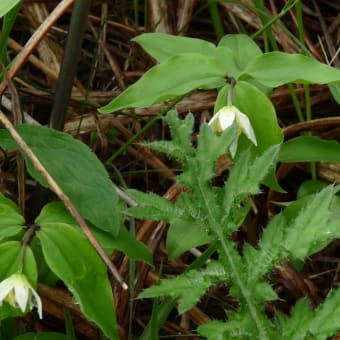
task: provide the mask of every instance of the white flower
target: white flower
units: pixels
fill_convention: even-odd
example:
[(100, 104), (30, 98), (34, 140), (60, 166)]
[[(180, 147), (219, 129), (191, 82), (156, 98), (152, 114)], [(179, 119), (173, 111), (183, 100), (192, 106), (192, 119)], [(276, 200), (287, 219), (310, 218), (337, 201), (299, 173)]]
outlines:
[(20, 307), (21, 311), (25, 313), (28, 303), (30, 311), (34, 306), (38, 309), (39, 318), (42, 318), (42, 305), (40, 297), (28, 281), (25, 275), (21, 273), (15, 273), (0, 283), (0, 306), (2, 305), (3, 301), (5, 301), (15, 308)]
[(257, 147), (257, 142), (255, 134), (248, 117), (234, 106), (232, 105), (227, 105), (220, 109), (212, 118), (208, 123), (215, 132), (221, 133), (228, 128), (235, 122), (239, 127), (238, 131), (238, 135), (234, 140), (230, 148), (231, 155), (234, 157), (236, 153), (238, 141), (238, 137), (242, 132), (246, 135), (249, 140)]

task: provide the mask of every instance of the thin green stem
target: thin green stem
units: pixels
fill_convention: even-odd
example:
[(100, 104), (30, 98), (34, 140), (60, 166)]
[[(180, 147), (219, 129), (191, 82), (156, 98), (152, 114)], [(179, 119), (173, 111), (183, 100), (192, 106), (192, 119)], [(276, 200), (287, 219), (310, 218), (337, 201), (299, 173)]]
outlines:
[(224, 30), (222, 21), (220, 15), (217, 2), (216, 0), (208, 0), (210, 15), (211, 16), (215, 32), (218, 42), (224, 35)]
[(265, 31), (272, 25), (282, 17), (295, 5), (297, 1), (301, 1), (299, 0), (294, 0), (290, 2), (289, 2), (286, 4), (278, 15), (274, 17), (270, 20), (260, 29), (251, 36), (253, 40), (259, 36)]
[(239, 288), (242, 294), (245, 304), (245, 308), (248, 308), (259, 333), (259, 338), (262, 340), (268, 340), (269, 338), (266, 333), (265, 328), (257, 314), (256, 308), (253, 301), (251, 297), (251, 293), (248, 289), (244, 284), (240, 276), (232, 255), (225, 241), (225, 236), (222, 228), (220, 224), (215, 220), (214, 213), (211, 209), (211, 205), (210, 200), (207, 200), (207, 198), (200, 182), (198, 182), (198, 187), (200, 191), (201, 196), (204, 202), (209, 221), (210, 229), (216, 233), (217, 238), (220, 243), (222, 247), (220, 254), (225, 257), (225, 259), (229, 266), (233, 279), (235, 283)]
[(302, 112), (300, 103), (295, 91), (293, 84), (287, 84), (289, 93), (290, 93), (298, 118), (300, 122), (304, 121), (303, 113)]

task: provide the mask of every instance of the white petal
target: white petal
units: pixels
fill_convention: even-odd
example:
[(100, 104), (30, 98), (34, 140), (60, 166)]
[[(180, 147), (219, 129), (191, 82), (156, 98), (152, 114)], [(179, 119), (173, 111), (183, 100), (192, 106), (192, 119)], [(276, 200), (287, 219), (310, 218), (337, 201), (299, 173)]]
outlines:
[(14, 285), (14, 288), (16, 300), (22, 312), (25, 312), (29, 296), (29, 284), (25, 278), (26, 277), (20, 276), (21, 277), (18, 276), (16, 281)]
[(230, 107), (225, 107), (218, 112), (220, 112), (219, 119), (220, 126), (222, 130), (223, 131), (230, 127), (233, 123), (235, 119), (235, 114), (234, 110), (229, 108)]
[(236, 111), (236, 119), (238, 122), (243, 131), (249, 140), (251, 140), (254, 145), (257, 146), (257, 142), (255, 134), (248, 117), (240, 111), (237, 108)]
[(13, 280), (11, 276), (0, 283), (0, 303), (1, 305), (3, 301), (9, 293), (13, 288)]
[(31, 297), (31, 301), (30, 303), (37, 307), (39, 318), (42, 319), (42, 303), (40, 297), (36, 291), (32, 288), (31, 287), (31, 291), (33, 295)]

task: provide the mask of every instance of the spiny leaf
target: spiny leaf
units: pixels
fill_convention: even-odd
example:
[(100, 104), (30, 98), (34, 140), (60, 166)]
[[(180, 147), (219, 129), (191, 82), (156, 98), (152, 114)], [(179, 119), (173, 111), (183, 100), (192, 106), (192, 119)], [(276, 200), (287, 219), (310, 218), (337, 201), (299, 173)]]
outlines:
[(169, 296), (179, 298), (179, 303), (178, 308), (180, 313), (183, 313), (195, 305), (210, 286), (217, 280), (225, 279), (225, 272), (223, 267), (219, 262), (211, 261), (206, 268), (200, 271), (192, 270), (186, 273), (180, 275), (173, 279), (167, 279), (161, 280), (160, 284), (150, 287), (143, 291), (140, 295), (141, 298), (147, 298), (166, 295)]

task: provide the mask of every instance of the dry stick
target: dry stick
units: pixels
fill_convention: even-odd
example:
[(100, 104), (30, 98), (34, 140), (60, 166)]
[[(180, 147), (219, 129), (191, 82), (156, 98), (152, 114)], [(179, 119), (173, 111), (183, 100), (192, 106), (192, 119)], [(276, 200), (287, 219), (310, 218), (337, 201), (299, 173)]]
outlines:
[[(74, 2), (74, 0), (62, 0), (55, 8), (46, 19), (39, 27), (30, 38), (25, 45), (23, 49), (16, 57), (11, 65), (10, 69), (8, 70), (8, 74), (11, 79), (15, 78), (14, 77), (32, 53), (35, 48), (41, 40), (53, 25), (64, 13)], [(6, 83), (4, 80), (0, 85), (0, 96), (3, 94), (6, 88)]]
[(19, 135), (12, 124), (2, 111), (0, 109), (0, 120), (9, 132), (13, 138), (19, 146), (23, 152), (32, 162), (37, 171), (39, 172), (48, 183), (50, 187), (56, 194), (63, 203), (78, 224), (81, 228), (83, 232), (106, 264), (114, 278), (120, 283), (123, 289), (128, 289), (127, 285), (122, 278), (115, 267), (112, 263), (99, 243), (92, 233), (92, 232), (69, 198), (62, 190), (52, 177), (47, 171), (43, 165), (20, 135)]

